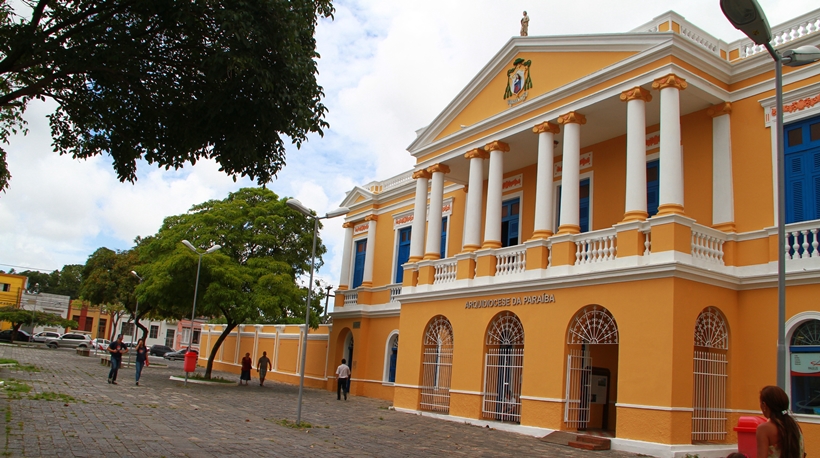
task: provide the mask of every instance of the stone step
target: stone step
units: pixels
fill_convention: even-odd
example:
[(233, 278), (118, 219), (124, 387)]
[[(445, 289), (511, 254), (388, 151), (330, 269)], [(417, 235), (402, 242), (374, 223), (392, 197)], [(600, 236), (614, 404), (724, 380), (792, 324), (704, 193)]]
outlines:
[(598, 451), (609, 450), (610, 448), (609, 444), (602, 444), (583, 441), (571, 441), (567, 444), (571, 447), (579, 449), (594, 451)]

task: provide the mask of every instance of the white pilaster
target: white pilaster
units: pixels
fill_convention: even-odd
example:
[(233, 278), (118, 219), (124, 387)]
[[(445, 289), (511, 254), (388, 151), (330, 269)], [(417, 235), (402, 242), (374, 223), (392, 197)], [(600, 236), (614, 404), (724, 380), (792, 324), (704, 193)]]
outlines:
[(372, 287), (373, 283), (373, 270), (375, 255), (376, 229), (377, 215), (369, 215), (364, 220), (369, 222), (368, 228), (365, 257), (365, 263), (363, 275), (362, 287)]
[(713, 205), (712, 226), (723, 230), (734, 231), (734, 209), (731, 133), (730, 115), (731, 111), (731, 102), (726, 102), (712, 107), (707, 111), (713, 120)]
[[(430, 213), (428, 219), (426, 247), (424, 257), (425, 260), (435, 260), (441, 257), (440, 250), (442, 215), (443, 194), (444, 182), (444, 175), (450, 171), (448, 166), (441, 164), (437, 164), (426, 169), (432, 174), (432, 178), (430, 190)], [(411, 245), (412, 243), (412, 233), (411, 235)]]
[(559, 225), (559, 234), (575, 234), (580, 233), (579, 208), (580, 172), (580, 126), (586, 123), (586, 119), (581, 113), (571, 112), (558, 118), (558, 122), (564, 125), (564, 138), (562, 165), (561, 211)]
[(344, 235), (343, 250), (343, 254), (339, 286), (338, 290), (348, 290), (351, 283), (350, 271), (351, 263), (351, 258), (353, 250), (353, 245), (352, 241), (353, 237), (354, 227), (355, 226), (353, 222), (347, 222), (342, 225), (345, 230)]
[(659, 207), (658, 215), (673, 214), (684, 214), (683, 163), (681, 145), (680, 110), (680, 91), (686, 88), (688, 84), (681, 78), (673, 74), (654, 80), (652, 87), (660, 90), (660, 160)]
[(481, 212), (483, 200), (483, 160), (489, 157), (484, 149), (476, 148), (466, 153), (465, 158), (469, 159), (469, 177), (467, 199), (464, 221), (464, 241), (462, 249), (463, 252), (472, 252), (480, 248), (481, 244)]
[(553, 163), (554, 135), (559, 133), (559, 126), (548, 122), (544, 122), (534, 127), (533, 132), (538, 134), (538, 146), (536, 191), (533, 239), (539, 239), (546, 238), (552, 235), (553, 219)]
[(638, 221), (647, 219), (646, 172), (646, 135), (645, 104), (653, 99), (648, 91), (640, 87), (636, 87), (630, 90), (625, 91), (620, 95), (620, 99), (627, 102), (627, 147), (626, 170), (626, 191), (624, 221)]
[(495, 141), (486, 145), (484, 149), (490, 152), (488, 179), (488, 190), (485, 217), (484, 240), (481, 248), (498, 248), (502, 247), (501, 240), (502, 183), (504, 170), (503, 163), (503, 153), (509, 151), (509, 146), (505, 143), (499, 141)]
[(416, 181), (416, 189), (414, 205), (414, 218), (412, 223), (411, 236), (411, 242), (409, 262), (416, 262), (422, 259), (424, 255), (425, 235), (425, 227), (427, 216), (428, 181), (432, 175), (426, 170), (419, 170), (414, 173), (413, 177)]

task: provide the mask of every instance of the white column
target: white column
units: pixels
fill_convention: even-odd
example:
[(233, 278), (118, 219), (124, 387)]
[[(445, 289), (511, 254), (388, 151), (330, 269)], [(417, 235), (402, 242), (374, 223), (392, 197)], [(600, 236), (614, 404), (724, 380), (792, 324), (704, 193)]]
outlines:
[(425, 230), (427, 210), (428, 186), (428, 181), (432, 175), (426, 170), (418, 170), (412, 175), (416, 182), (416, 189), (414, 207), (414, 218), (412, 222), (410, 256), (408, 262), (417, 262), (423, 258), (424, 252)]
[(561, 194), (561, 211), (559, 225), (559, 234), (575, 234), (580, 233), (579, 208), (580, 172), (580, 126), (586, 123), (585, 115), (575, 112), (571, 112), (558, 118), (558, 122), (564, 125), (564, 138), (562, 165)]
[(538, 149), (534, 225), (534, 231), (532, 239), (540, 239), (547, 238), (552, 235), (553, 219), (553, 161), (554, 135), (559, 133), (559, 126), (548, 122), (543, 122), (533, 128), (533, 132), (538, 134)]
[(364, 220), (369, 222), (368, 228), (365, 257), (365, 262), (362, 286), (368, 288), (373, 286), (373, 270), (375, 255), (376, 231), (377, 215), (369, 215)]
[(659, 215), (670, 214), (684, 214), (683, 187), (683, 165), (681, 145), (680, 112), (680, 91), (686, 88), (688, 84), (681, 78), (673, 74), (654, 80), (652, 87), (660, 90), (660, 146)]
[(641, 221), (647, 219), (646, 156), (646, 135), (645, 104), (652, 99), (651, 94), (645, 88), (636, 87), (627, 91), (621, 92), (620, 100), (627, 102), (627, 146), (626, 169), (626, 188), (624, 221)]
[(432, 178), (430, 190), (430, 205), (427, 230), (428, 235), (424, 257), (425, 260), (435, 260), (440, 258), (442, 213), (444, 178), (444, 174), (450, 171), (448, 166), (441, 164), (437, 164), (426, 169), (432, 174)]
[(730, 117), (731, 111), (731, 102), (726, 102), (712, 107), (708, 110), (708, 114), (713, 117), (713, 206), (712, 225), (723, 230), (734, 231), (734, 212), (732, 154)]
[(495, 141), (486, 145), (484, 149), (490, 152), (486, 209), (483, 248), (499, 248), (502, 246), (501, 241), (501, 222), (502, 190), (503, 174), (504, 170), (503, 163), (503, 153), (509, 151), (509, 146), (505, 143), (499, 141)]
[(486, 151), (480, 148), (476, 148), (467, 152), (464, 157), (469, 159), (469, 177), (467, 199), (464, 221), (464, 240), (462, 248), (462, 252), (472, 252), (481, 247), (481, 215), (483, 199), (483, 161), (489, 157)]
[(339, 290), (348, 290), (351, 283), (350, 271), (351, 263), (351, 258), (353, 250), (353, 245), (352, 241), (355, 223), (351, 222), (347, 222), (343, 224), (343, 228), (345, 229), (343, 247), (343, 254), (340, 279), (339, 284)]

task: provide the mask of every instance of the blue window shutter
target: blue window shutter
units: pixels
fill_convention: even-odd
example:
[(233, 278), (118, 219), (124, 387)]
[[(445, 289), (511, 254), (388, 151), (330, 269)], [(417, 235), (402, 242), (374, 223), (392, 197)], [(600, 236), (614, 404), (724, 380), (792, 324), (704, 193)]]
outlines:
[(399, 230), (396, 270), (395, 283), (402, 283), (403, 279), (403, 270), (402, 265), (408, 262), (410, 253), (410, 247), (411, 231), (412, 227), (407, 227)]
[[(589, 212), (590, 202), (589, 193), (587, 196), (579, 199), (579, 224), (581, 233), (589, 232)], [(580, 181), (580, 188), (585, 186), (589, 189), (590, 183), (590, 179), (585, 179)]]
[(446, 256), (446, 251), (447, 229), (447, 221), (448, 221), (447, 217), (443, 217), (441, 225), (441, 231), (440, 254), (440, 258), (444, 259)]
[(355, 289), (362, 285), (365, 262), (367, 239), (357, 241), (355, 245), (356, 250), (355, 254), (353, 283), (352, 288)]

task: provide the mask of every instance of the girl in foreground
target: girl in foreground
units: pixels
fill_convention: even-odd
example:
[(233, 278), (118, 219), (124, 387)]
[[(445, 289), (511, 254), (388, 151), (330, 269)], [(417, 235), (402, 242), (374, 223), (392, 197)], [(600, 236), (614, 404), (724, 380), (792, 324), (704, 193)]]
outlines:
[(761, 458), (805, 458), (802, 433), (798, 424), (789, 414), (789, 399), (785, 392), (777, 386), (765, 386), (760, 393), (760, 406), (764, 416), (769, 420), (765, 423), (761, 424), (756, 428), (757, 456)]

